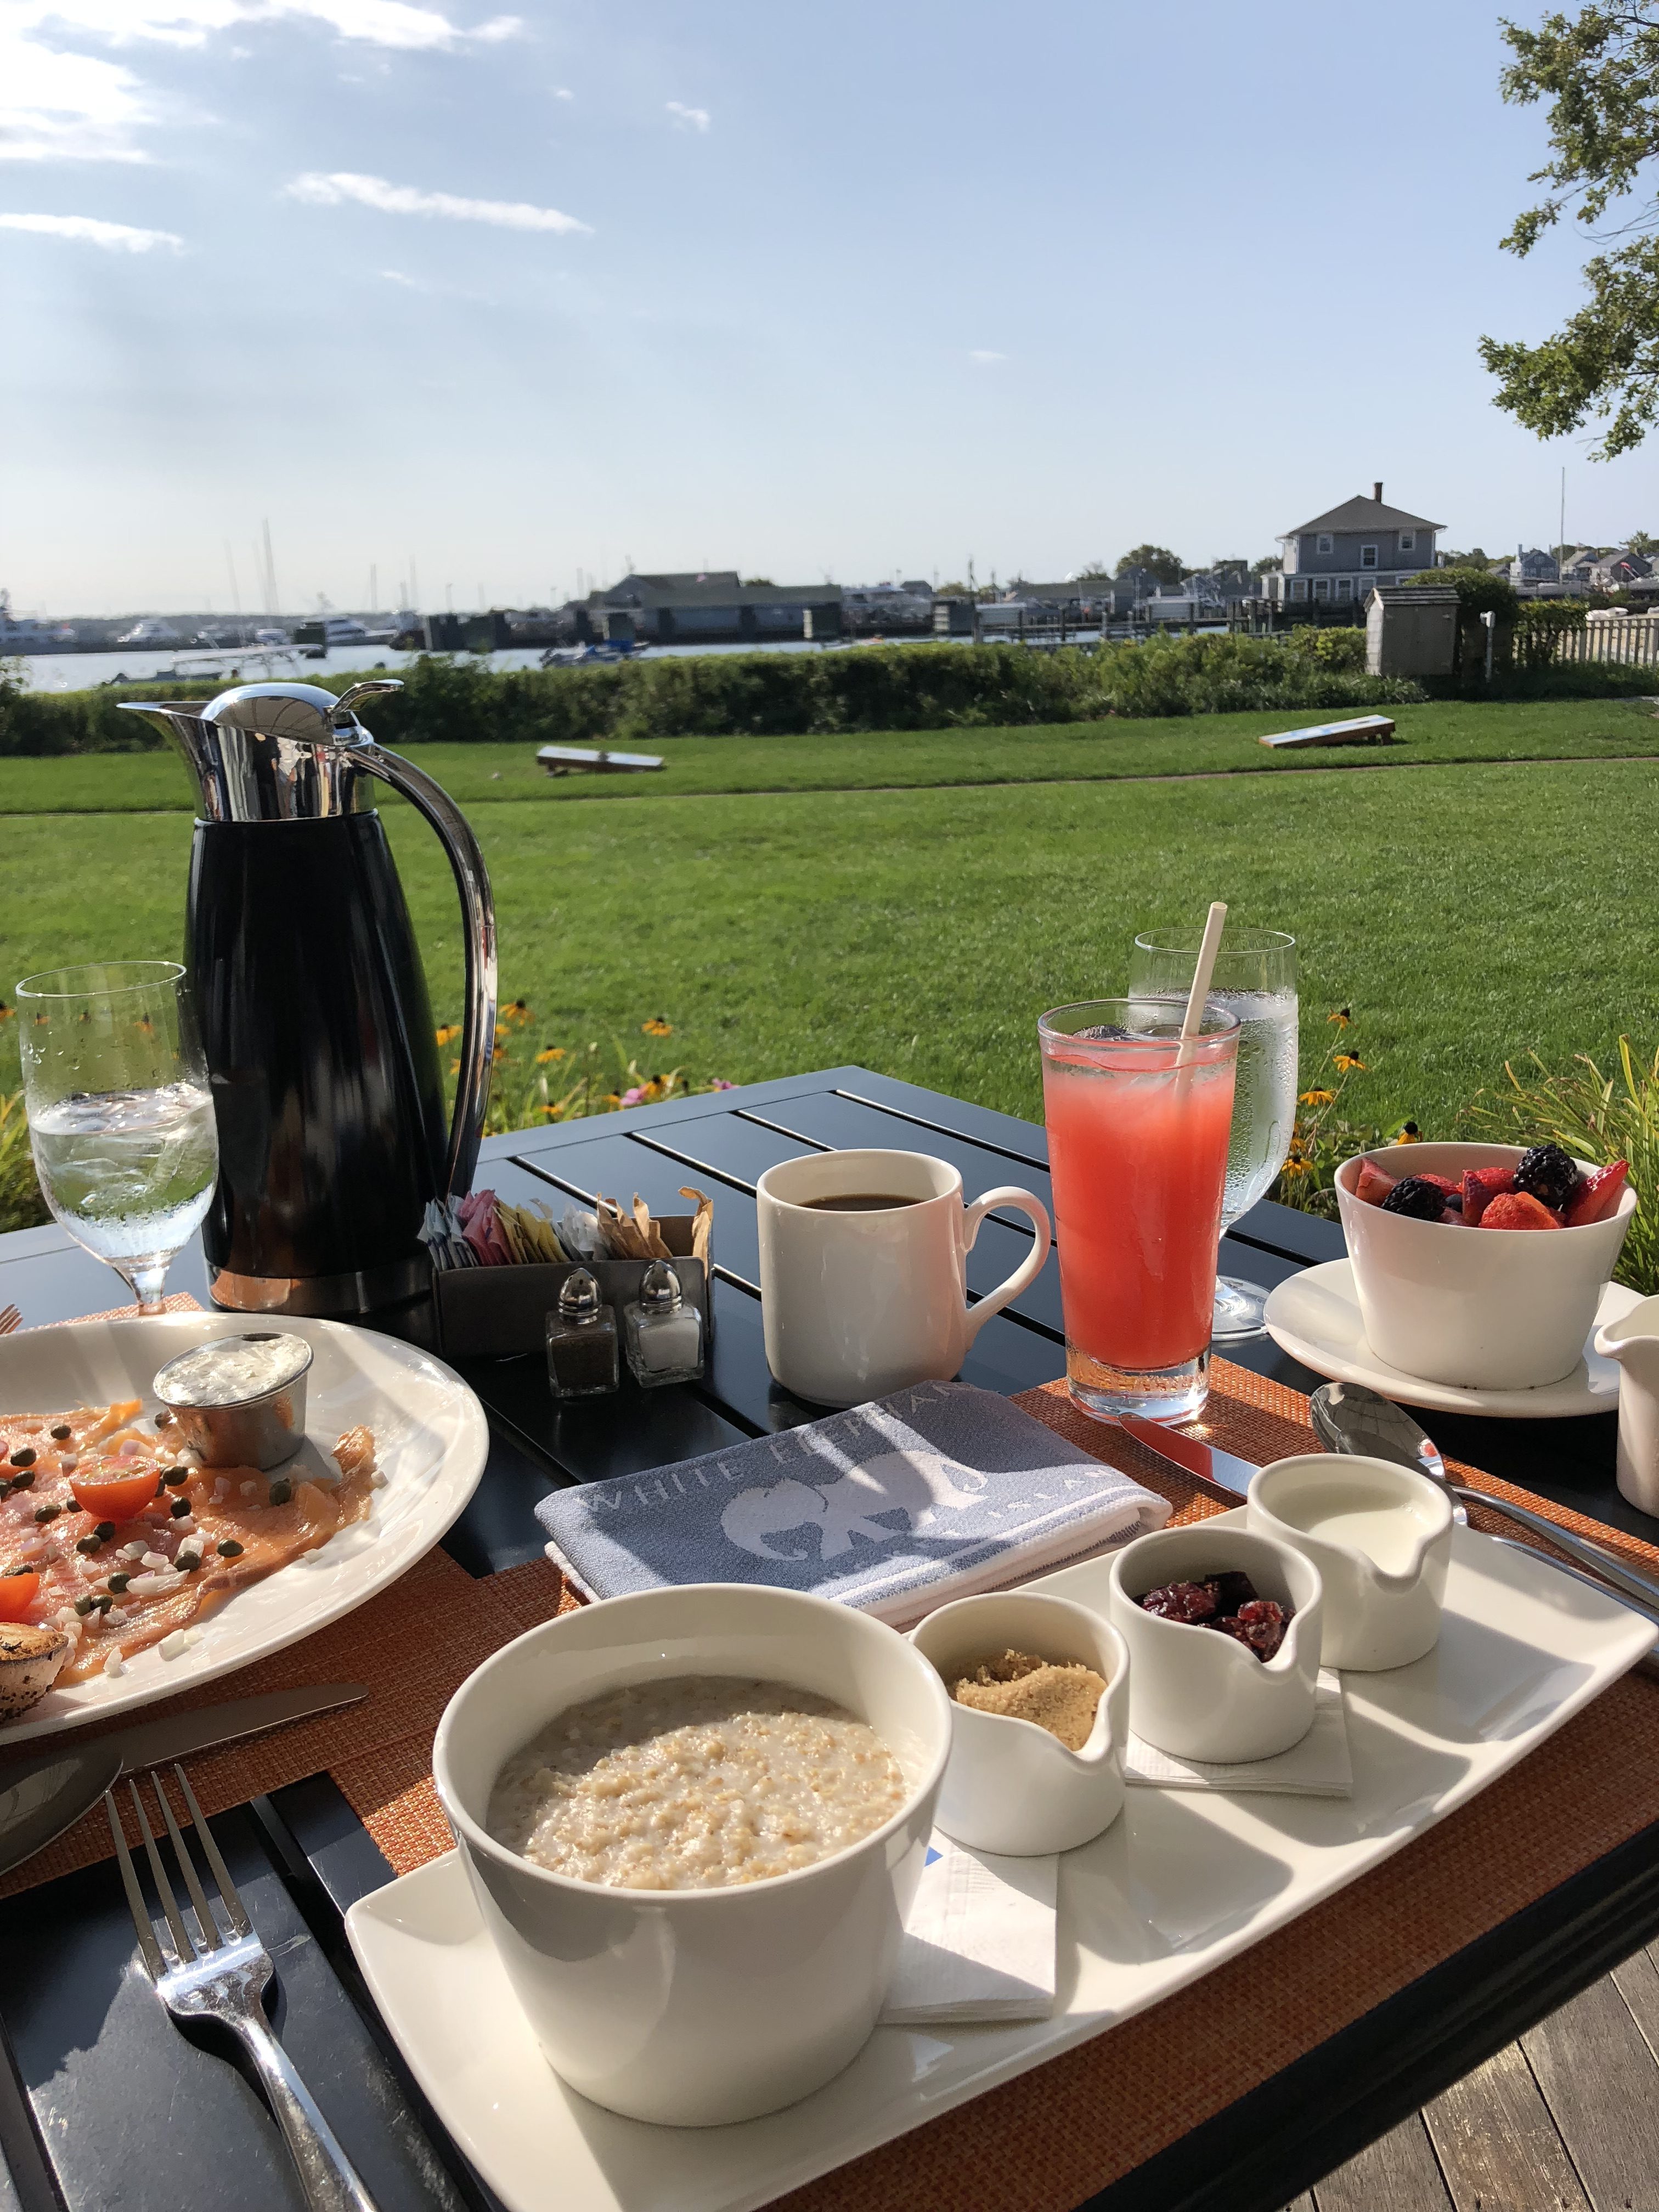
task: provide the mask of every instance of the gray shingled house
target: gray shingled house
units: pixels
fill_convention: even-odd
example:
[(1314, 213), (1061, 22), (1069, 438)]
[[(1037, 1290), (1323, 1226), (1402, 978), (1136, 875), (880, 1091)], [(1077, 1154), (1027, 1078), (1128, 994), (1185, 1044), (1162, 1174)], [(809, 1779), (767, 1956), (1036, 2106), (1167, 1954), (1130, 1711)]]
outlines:
[(1435, 563), (1435, 535), (1446, 526), (1385, 504), (1380, 481), (1370, 497), (1355, 497), (1279, 536), (1284, 550), (1281, 570), (1261, 578), (1264, 595), (1281, 604), (1358, 605), (1373, 586), (1394, 585)]

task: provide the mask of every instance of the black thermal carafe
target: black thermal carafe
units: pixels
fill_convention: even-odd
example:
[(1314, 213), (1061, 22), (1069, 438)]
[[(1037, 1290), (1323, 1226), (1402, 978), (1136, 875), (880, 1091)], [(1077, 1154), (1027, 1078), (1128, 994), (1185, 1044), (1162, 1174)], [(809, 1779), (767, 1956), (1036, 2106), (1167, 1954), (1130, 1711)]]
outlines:
[[(220, 1148), (220, 1181), (202, 1233), (214, 1303), (236, 1310), (386, 1320), (428, 1293), (429, 1267), (418, 1235), (427, 1202), (469, 1190), (487, 1101), (495, 1023), (495, 928), (488, 876), (475, 837), (456, 806), (422, 769), (377, 745), (351, 711), (356, 700), (400, 687), (375, 679), (342, 695), (299, 683), (239, 685), (202, 706), (134, 706), (174, 738), (196, 776), (202, 799), (191, 849), (185, 957), (215, 1100)], [(379, 814), (364, 804), (367, 777), (383, 780), (420, 809), (443, 842), (459, 890), (465, 921), (465, 999), (455, 1107), (447, 1133), (432, 1010), (406, 902)]]

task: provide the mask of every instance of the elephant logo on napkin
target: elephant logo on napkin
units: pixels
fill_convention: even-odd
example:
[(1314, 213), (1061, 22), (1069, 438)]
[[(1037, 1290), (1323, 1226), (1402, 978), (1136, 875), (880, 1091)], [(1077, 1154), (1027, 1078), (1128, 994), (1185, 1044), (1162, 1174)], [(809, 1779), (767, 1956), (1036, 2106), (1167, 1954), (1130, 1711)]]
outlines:
[[(940, 1510), (965, 1508), (975, 1504), (988, 1478), (939, 1454), (894, 1451), (853, 1468), (832, 1481), (812, 1485), (788, 1476), (767, 1487), (751, 1488), (732, 1496), (721, 1514), (722, 1532), (737, 1547), (763, 1559), (799, 1558), (800, 1551), (779, 1549), (768, 1540), (801, 1529), (818, 1531), (820, 1558), (828, 1560), (852, 1551), (854, 1534), (872, 1544), (890, 1544), (902, 1534), (925, 1533), (937, 1527)], [(902, 1513), (904, 1528), (882, 1524)]]

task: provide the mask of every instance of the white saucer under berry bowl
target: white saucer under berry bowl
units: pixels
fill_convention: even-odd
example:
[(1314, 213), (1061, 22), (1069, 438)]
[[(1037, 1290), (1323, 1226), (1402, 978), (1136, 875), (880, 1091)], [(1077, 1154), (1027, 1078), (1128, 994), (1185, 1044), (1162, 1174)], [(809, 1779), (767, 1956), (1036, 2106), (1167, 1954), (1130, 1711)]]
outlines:
[[(1580, 1358), (1566, 1376), (1532, 1389), (1459, 1388), (1407, 1372), (1381, 1359), (1366, 1337), (1352, 1262), (1345, 1258), (1305, 1268), (1271, 1290), (1263, 1315), (1267, 1333), (1281, 1348), (1311, 1370), (1333, 1380), (1364, 1385), (1396, 1401), (1433, 1410), (1507, 1419), (1559, 1419), (1618, 1412), (1620, 1369), (1594, 1349), (1593, 1330), (1586, 1338)], [(1622, 1320), (1640, 1300), (1637, 1291), (1609, 1283), (1595, 1311), (1596, 1328)], [(1446, 1231), (1449, 1235), (1486, 1233)]]

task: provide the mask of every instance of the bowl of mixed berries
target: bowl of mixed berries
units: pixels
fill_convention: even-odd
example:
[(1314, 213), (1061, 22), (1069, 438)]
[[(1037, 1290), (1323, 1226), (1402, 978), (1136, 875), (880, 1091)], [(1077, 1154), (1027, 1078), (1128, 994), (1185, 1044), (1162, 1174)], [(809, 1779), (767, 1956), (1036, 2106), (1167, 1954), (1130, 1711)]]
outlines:
[(1378, 1358), (1413, 1377), (1469, 1388), (1522, 1389), (1545, 1386), (1569, 1376), (1583, 1358), (1601, 1295), (1613, 1275), (1637, 1201), (1623, 1160), (1597, 1167), (1550, 1143), (1525, 1147), (1480, 1143), (1419, 1143), (1358, 1155), (1337, 1171), (1338, 1200), (1367, 1339)]

